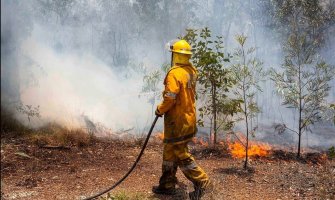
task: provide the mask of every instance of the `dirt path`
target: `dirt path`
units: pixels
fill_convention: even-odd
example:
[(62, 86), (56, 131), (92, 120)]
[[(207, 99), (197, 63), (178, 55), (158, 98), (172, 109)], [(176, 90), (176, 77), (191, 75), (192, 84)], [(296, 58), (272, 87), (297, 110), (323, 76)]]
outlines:
[[(132, 164), (140, 150), (140, 147), (120, 142), (97, 142), (89, 147), (64, 149), (44, 149), (17, 139), (3, 141), (1, 147), (1, 185), (2, 199), (46, 199), (62, 199), (76, 200), (95, 193), (111, 185), (121, 177)], [(242, 160), (234, 159), (227, 156), (205, 155), (199, 150), (196, 154), (198, 164), (206, 170), (214, 183), (214, 191), (210, 194), (206, 195), (204, 199), (317, 199), (335, 199), (335, 160), (326, 160), (322, 163), (302, 162), (292, 160), (273, 158), (265, 158), (251, 159), (251, 169), (247, 171), (242, 170)], [(151, 187), (157, 184), (161, 171), (161, 145), (157, 143), (151, 143), (137, 167), (128, 179), (117, 188), (114, 194), (122, 193), (135, 199), (186, 199), (186, 193), (192, 190), (192, 186), (178, 170), (180, 193), (176, 196), (170, 197), (151, 194)]]

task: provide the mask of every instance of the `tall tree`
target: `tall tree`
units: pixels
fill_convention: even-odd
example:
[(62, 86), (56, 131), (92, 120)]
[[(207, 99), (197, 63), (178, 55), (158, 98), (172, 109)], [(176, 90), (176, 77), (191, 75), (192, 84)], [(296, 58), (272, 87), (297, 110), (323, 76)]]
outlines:
[(207, 27), (202, 29), (198, 30), (189, 29), (184, 39), (191, 43), (193, 51), (192, 62), (197, 67), (198, 73), (198, 82), (200, 83), (200, 87), (198, 87), (198, 92), (202, 98), (204, 104), (199, 109), (200, 113), (199, 115), (201, 119), (198, 121), (199, 125), (204, 126), (204, 118), (207, 116), (210, 120), (210, 126), (213, 131), (213, 140), (214, 146), (217, 141), (217, 133), (220, 127), (224, 122), (219, 123), (218, 116), (222, 114), (225, 115), (232, 115), (239, 111), (239, 101), (228, 98), (227, 94), (232, 87), (234, 82), (228, 74), (229, 72), (224, 64), (229, 62), (229, 58), (223, 54), (223, 43), (221, 35), (216, 37), (217, 38), (212, 37), (211, 32)]
[(295, 132), (298, 136), (298, 149), (297, 156), (300, 157), (301, 147), (301, 138), (303, 133), (309, 130), (310, 126), (321, 119), (321, 113), (327, 107), (326, 98), (330, 89), (329, 83), (334, 76), (334, 66), (329, 65), (320, 58), (318, 51), (324, 43), (324, 30), (328, 28), (329, 24), (334, 20), (323, 17), (324, 10), (320, 1), (316, 0), (311, 1), (303, 0), (296, 1), (286, 0), (280, 4), (280, 8), (277, 13), (280, 22), (287, 24), (286, 33), (288, 37), (287, 41), (284, 46), (285, 58), (284, 64), (281, 67), (281, 71), (272, 69), (271, 74), (271, 78), (275, 83), (278, 93), (283, 99), (283, 105), (296, 110), (298, 117), (298, 124), (296, 128), (283, 125), (285, 129)]

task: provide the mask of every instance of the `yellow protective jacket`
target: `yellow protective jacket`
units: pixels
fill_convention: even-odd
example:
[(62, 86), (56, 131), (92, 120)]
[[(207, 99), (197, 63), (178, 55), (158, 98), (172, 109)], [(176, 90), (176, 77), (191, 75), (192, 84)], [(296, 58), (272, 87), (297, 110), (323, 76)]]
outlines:
[(175, 64), (169, 71), (166, 76), (164, 81), (165, 89), (163, 93), (163, 101), (158, 105), (157, 110), (160, 114), (164, 114), (164, 143), (179, 143), (189, 141), (195, 135), (197, 130), (196, 125), (195, 91), (197, 75), (196, 69), (190, 64), (185, 65), (181, 64)]

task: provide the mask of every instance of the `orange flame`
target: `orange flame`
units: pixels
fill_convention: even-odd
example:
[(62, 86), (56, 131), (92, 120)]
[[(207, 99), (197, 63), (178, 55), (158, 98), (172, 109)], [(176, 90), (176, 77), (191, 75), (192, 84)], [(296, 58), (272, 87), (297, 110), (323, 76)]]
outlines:
[[(248, 156), (251, 157), (257, 157), (255, 156), (263, 157), (269, 155), (270, 153), (271, 148), (270, 145), (263, 143), (258, 143), (254, 142), (250, 144), (248, 150)], [(246, 153), (245, 148), (245, 146), (240, 143), (236, 142), (232, 142), (234, 143), (228, 143), (229, 148), (233, 157), (238, 158), (244, 158)]]

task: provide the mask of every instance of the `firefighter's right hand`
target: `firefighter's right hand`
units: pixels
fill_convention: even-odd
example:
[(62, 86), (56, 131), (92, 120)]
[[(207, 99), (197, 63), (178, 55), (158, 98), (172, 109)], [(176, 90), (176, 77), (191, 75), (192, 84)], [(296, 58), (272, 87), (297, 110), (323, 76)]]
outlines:
[(156, 116), (161, 117), (164, 115), (160, 113), (158, 109), (156, 109), (155, 114)]

